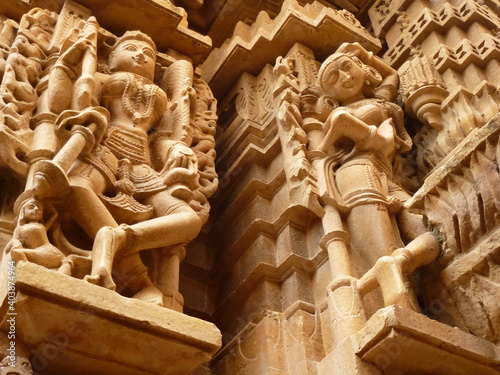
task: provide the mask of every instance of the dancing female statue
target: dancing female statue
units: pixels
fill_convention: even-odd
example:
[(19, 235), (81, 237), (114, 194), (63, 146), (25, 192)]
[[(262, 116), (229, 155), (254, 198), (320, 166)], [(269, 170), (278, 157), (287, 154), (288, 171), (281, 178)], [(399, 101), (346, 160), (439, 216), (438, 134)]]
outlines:
[[(51, 112), (60, 113), (55, 124), (63, 144), (53, 160), (36, 163), (33, 168), (33, 194), (40, 199), (51, 200), (64, 197), (68, 203), (72, 216), (87, 235), (93, 240), (91, 273), (85, 279), (91, 283), (113, 290), (120, 281), (120, 289), (126, 294), (161, 305), (163, 294), (153, 283), (139, 254), (141, 250), (164, 249), (179, 249), (196, 237), (206, 218), (206, 198), (216, 187), (216, 176), (214, 170), (202, 171), (198, 166), (198, 159), (202, 159), (204, 169), (213, 168), (213, 163), (207, 162), (214, 153), (203, 153), (194, 148), (193, 139), (207, 139), (201, 135), (195, 136), (197, 129), (190, 113), (196, 110), (197, 91), (192, 76), (192, 66), (186, 61), (178, 61), (182, 73), (176, 79), (185, 81), (180, 89), (164, 88), (179, 97), (174, 110), (170, 110), (167, 93), (154, 82), (157, 52), (154, 42), (146, 35), (137, 31), (127, 32), (112, 46), (106, 65), (97, 65), (97, 29), (95, 21), (89, 20), (81, 36), (61, 56), (49, 75), (48, 101)], [(213, 112), (214, 101), (212, 96), (209, 107), (204, 103), (205, 110)], [(200, 185), (200, 172), (205, 177), (204, 186)], [(213, 118), (207, 118), (207, 122), (213, 123)]]

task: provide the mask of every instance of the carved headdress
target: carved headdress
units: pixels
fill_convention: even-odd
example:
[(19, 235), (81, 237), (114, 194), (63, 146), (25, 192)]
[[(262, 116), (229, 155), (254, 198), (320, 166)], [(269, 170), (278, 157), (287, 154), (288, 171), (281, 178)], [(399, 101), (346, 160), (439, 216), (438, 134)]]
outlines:
[(112, 47), (111, 52), (112, 54), (116, 49), (116, 48), (124, 42), (129, 40), (140, 41), (148, 43), (153, 49), (156, 54), (157, 50), (156, 45), (154, 42), (148, 35), (143, 33), (143, 32), (136, 30), (132, 31), (129, 31), (125, 32), (120, 38), (119, 37)]

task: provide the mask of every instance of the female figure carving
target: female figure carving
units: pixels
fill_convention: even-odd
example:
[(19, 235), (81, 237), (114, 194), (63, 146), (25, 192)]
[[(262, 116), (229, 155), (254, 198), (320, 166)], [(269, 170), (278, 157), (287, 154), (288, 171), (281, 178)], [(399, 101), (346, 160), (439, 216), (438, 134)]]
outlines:
[(404, 128), (402, 109), (390, 101), (394, 99), (397, 92), (397, 72), (356, 44), (343, 44), (337, 52), (324, 62), (319, 72), (318, 81), (323, 90), (334, 98), (339, 105), (329, 116), (324, 125), (325, 136), (318, 149), (331, 155), (334, 160), (333, 175), (329, 183), (332, 193), (345, 217), (346, 226), (350, 235), (351, 255), (356, 266), (354, 272), (356, 277), (360, 277), (374, 265), (379, 258), (391, 254), (394, 250), (404, 247), (401, 237), (408, 241), (426, 232), (420, 216), (409, 214), (403, 207), (403, 203), (410, 197), (397, 183), (397, 178), (394, 174), (394, 162), (397, 155), (411, 149), (411, 140)]
[[(117, 282), (125, 294), (157, 304), (162, 305), (163, 293), (153, 284), (138, 252), (144, 250), (164, 248), (172, 254), (173, 249), (180, 249), (200, 232), (203, 214), (194, 210), (192, 206), (201, 206), (200, 202), (190, 202), (199, 187), (198, 158), (184, 140), (174, 139), (163, 129), (168, 100), (165, 91), (153, 82), (156, 64), (156, 48), (154, 42), (142, 32), (128, 32), (113, 45), (106, 69), (98, 72), (95, 43), (95, 30), (87, 26), (82, 36), (64, 52), (52, 71), (49, 86), (49, 106), (53, 112), (61, 112), (56, 124), (61, 134), (66, 132), (66, 143), (52, 160), (34, 164), (34, 195), (44, 199), (53, 199), (58, 195), (63, 195), (69, 203), (73, 218), (93, 241), (91, 274), (86, 277), (87, 281), (114, 290)], [(192, 86), (183, 91), (183, 98), (188, 104), (196, 101), (196, 93)], [(198, 201), (207, 198), (197, 193)], [(57, 188), (49, 181), (57, 181)]]

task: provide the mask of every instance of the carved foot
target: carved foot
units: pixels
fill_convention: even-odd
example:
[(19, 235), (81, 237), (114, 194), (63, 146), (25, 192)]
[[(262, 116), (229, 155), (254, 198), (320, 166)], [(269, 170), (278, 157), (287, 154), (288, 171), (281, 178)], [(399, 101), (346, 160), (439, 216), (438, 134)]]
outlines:
[(62, 265), (59, 267), (57, 271), (63, 274), (70, 276), (72, 275), (73, 264), (70, 262), (64, 261)]
[(177, 292), (173, 292), (172, 294), (164, 294), (163, 301), (164, 301), (163, 306), (172, 310), (177, 311), (183, 313), (184, 299), (181, 293)]
[(115, 290), (116, 289), (116, 285), (113, 280), (111, 275), (108, 271), (104, 269), (100, 269), (97, 274), (89, 275), (85, 276), (84, 280), (92, 284), (106, 288), (111, 290)]
[(60, 198), (68, 192), (70, 187), (68, 178), (66, 172), (57, 164), (51, 161), (45, 160), (37, 161), (33, 166), (33, 194), (40, 199), (55, 198)]
[(122, 226), (115, 228), (107, 226), (101, 228), (97, 234), (94, 243), (92, 251), (92, 263), (93, 261), (91, 275), (85, 277), (85, 280), (93, 284), (101, 286), (112, 290), (116, 290), (116, 285), (113, 280), (112, 273), (113, 261), (116, 253), (124, 249), (127, 243), (127, 232), (128, 226)]
[(159, 289), (154, 286), (151, 285), (143, 289), (134, 295), (133, 298), (139, 299), (139, 300), (155, 304), (159, 306), (163, 306), (163, 294)]

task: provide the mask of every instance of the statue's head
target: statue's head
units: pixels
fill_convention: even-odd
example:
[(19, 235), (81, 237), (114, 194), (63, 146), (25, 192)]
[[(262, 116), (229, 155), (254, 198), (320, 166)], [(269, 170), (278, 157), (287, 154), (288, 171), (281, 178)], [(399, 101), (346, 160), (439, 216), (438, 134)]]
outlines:
[(150, 37), (139, 31), (127, 31), (123, 36), (119, 38), (113, 46), (110, 54), (108, 60), (111, 71), (124, 71), (138, 74), (151, 80), (153, 79), (154, 75), (156, 60), (156, 45)]
[(373, 90), (382, 80), (381, 75), (372, 67), (365, 64), (356, 57), (345, 53), (335, 53), (327, 58), (321, 66), (318, 76), (318, 84), (329, 94), (341, 104), (343, 104), (369, 96), (373, 96)]
[(36, 222), (41, 222), (43, 217), (43, 205), (40, 201), (35, 198), (30, 198), (23, 202), (20, 208), (19, 219), (19, 223)]

